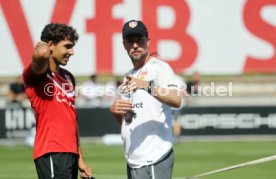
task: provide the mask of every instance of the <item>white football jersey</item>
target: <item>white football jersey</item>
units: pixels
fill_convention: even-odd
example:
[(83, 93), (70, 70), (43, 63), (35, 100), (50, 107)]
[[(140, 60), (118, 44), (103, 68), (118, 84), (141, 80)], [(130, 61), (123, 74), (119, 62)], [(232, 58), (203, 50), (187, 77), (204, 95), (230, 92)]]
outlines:
[[(145, 90), (139, 89), (131, 94), (130, 100), (132, 101), (134, 115), (131, 122), (126, 122), (124, 119), (121, 129), (121, 133), (125, 149), (125, 157), (131, 168), (139, 168), (143, 166), (154, 164), (160, 160), (171, 150), (173, 138), (172, 133), (172, 114), (170, 106), (163, 104)], [(141, 69), (128, 71), (127, 75), (147, 81), (154, 80), (156, 86), (167, 88), (176, 88), (174, 73), (170, 66), (167, 63), (160, 60), (155, 57), (150, 57), (150, 59)]]
[(184, 77), (178, 76), (180, 75), (175, 75), (175, 82), (177, 86), (178, 92), (178, 94), (181, 98), (181, 104), (179, 108), (172, 108), (172, 110), (179, 110), (185, 106), (186, 104), (186, 100), (184, 95), (183, 97), (183, 90), (186, 90), (187, 88), (187, 86), (183, 78)]

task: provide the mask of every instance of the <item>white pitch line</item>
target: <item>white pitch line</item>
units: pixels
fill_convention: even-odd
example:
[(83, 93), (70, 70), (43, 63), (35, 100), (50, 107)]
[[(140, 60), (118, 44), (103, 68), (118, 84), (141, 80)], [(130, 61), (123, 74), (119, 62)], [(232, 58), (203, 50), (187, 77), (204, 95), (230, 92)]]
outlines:
[(217, 173), (226, 171), (235, 169), (239, 168), (244, 167), (255, 165), (262, 163), (268, 162), (274, 160), (276, 160), (276, 155), (273, 155), (271, 156), (259, 159), (252, 161), (247, 162), (236, 165), (231, 166), (216, 170), (215, 170), (208, 172), (197, 175), (191, 177), (187, 177), (183, 179), (193, 179), (209, 175)]

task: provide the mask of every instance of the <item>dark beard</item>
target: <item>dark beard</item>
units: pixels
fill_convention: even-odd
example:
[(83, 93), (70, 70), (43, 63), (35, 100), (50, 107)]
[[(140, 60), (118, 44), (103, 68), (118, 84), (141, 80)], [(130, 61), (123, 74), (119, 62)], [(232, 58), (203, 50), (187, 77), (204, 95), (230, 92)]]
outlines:
[(147, 54), (140, 54), (142, 55), (138, 58), (134, 58), (136, 57), (130, 56), (130, 57), (132, 61), (133, 62), (137, 62), (142, 60), (146, 58)]

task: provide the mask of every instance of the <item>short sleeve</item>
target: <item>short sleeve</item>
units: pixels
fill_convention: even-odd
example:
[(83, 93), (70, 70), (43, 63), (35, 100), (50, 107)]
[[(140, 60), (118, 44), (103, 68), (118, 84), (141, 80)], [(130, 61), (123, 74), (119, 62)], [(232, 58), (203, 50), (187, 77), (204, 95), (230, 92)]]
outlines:
[(186, 83), (185, 82), (181, 76), (175, 75), (175, 81), (178, 89), (186, 89), (187, 87)]
[(26, 68), (24, 70), (22, 76), (24, 82), (26, 86), (35, 86), (39, 84), (46, 76), (46, 72), (45, 74), (38, 75), (33, 72), (32, 68), (32, 64), (31, 64)]
[(176, 84), (174, 71), (172, 69), (167, 63), (163, 62), (159, 64), (158, 68), (158, 72), (157, 76), (156, 85), (157, 85), (164, 88), (177, 88), (177, 84)]

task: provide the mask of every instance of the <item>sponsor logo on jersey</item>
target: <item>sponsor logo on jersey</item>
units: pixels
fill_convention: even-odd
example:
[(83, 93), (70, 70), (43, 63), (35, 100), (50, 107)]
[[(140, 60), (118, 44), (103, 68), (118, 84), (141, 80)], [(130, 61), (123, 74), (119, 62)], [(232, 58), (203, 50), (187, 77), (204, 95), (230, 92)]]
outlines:
[(143, 108), (143, 103), (141, 102), (137, 103), (132, 104), (132, 108)]

